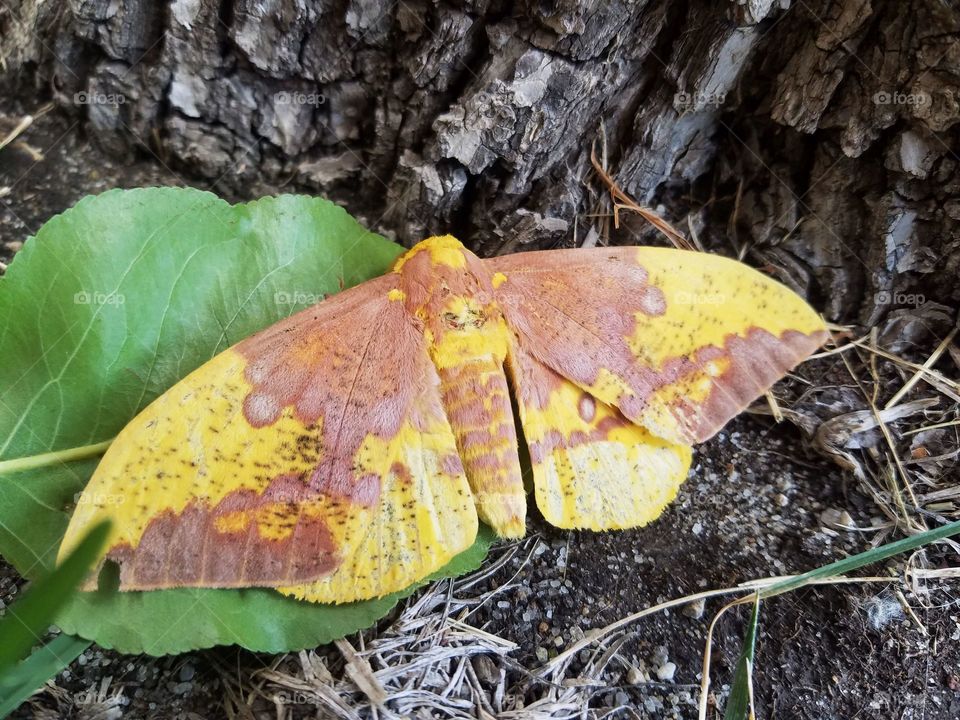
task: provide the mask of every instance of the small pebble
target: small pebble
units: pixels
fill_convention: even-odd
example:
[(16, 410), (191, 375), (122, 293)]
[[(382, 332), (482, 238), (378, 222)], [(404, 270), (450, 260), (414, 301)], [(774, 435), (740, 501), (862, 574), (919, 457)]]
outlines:
[(193, 679), (196, 673), (195, 669), (191, 664), (186, 664), (180, 668), (179, 674), (178, 676), (180, 680), (184, 682), (189, 681)]
[(820, 513), (820, 519), (821, 525), (831, 529), (846, 530), (854, 526), (854, 522), (850, 514), (845, 510), (841, 510), (829, 508)]
[(684, 606), (681, 612), (685, 616), (694, 619), (700, 619), (704, 615), (705, 607), (705, 600), (701, 598)]
[(630, 699), (628, 695), (624, 691), (620, 691), (616, 693), (614, 700), (616, 706), (625, 706), (629, 705)]
[(548, 632), (550, 627), (548, 623), (544, 621), (541, 621), (538, 626), (538, 629), (540, 633), (544, 633), (544, 634)]
[(556, 567), (559, 569), (563, 569), (566, 567), (567, 551), (566, 546), (560, 549), (556, 562)]
[(626, 682), (631, 685), (636, 685), (641, 684), (647, 681), (644, 673), (634, 666), (630, 666), (626, 674)]
[(535, 648), (535, 654), (537, 659), (541, 664), (545, 664), (549, 658), (548, 652), (546, 648), (539, 646)]
[(496, 685), (499, 680), (499, 672), (494, 661), (488, 655), (477, 655), (472, 660), (472, 665), (477, 677), (482, 684), (491, 687)]
[(655, 648), (652, 660), (653, 667), (659, 667), (664, 665), (667, 663), (669, 656), (666, 646), (660, 645)]
[(656, 673), (658, 680), (666, 682), (673, 680), (677, 667), (675, 663), (668, 661), (656, 669)]

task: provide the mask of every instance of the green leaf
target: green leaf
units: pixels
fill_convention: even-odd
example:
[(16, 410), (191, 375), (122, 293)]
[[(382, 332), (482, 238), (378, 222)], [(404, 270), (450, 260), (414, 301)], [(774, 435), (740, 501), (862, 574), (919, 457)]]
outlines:
[(724, 713), (724, 720), (748, 720), (752, 718), (752, 673), (754, 664), (755, 650), (760, 604), (760, 596), (756, 594), (747, 631), (738, 661), (731, 690)]
[[(0, 466), (0, 553), (28, 578), (51, 568), (78, 493), (89, 479), (102, 446), (152, 400), (193, 369), (232, 344), (329, 294), (385, 272), (402, 248), (364, 229), (341, 208), (322, 199), (286, 195), (233, 206), (209, 193), (180, 187), (108, 192), (81, 200), (75, 207), (47, 222), (15, 257), (0, 285)], [(304, 604), (269, 590), (182, 589), (137, 593), (80, 593), (62, 610), (57, 622), (64, 630), (126, 653), (168, 654), (220, 644), (239, 644), (253, 650), (276, 652), (313, 646), (370, 625), (394, 605), (398, 596), (339, 606)], [(452, 574), (477, 567), (485, 553), (489, 537), (485, 535), (444, 570)]]
[(64, 631), (90, 637), (102, 646), (128, 653), (144, 653), (152, 655), (174, 654), (215, 645), (234, 644), (256, 651), (275, 653), (314, 647), (367, 627), (388, 613), (398, 601), (433, 579), (460, 575), (480, 567), (494, 538), (492, 531), (482, 525), (477, 541), (430, 578), (399, 592), (374, 600), (336, 605), (321, 605), (298, 601), (268, 589), (220, 590), (190, 588), (147, 592), (107, 592), (79, 593), (70, 614), (60, 617), (58, 624)]
[(104, 522), (92, 527), (78, 546), (50, 574), (40, 578), (8, 609), (4, 618), (0, 622), (0, 636), (4, 638), (0, 648), (0, 675), (28, 655), (31, 649), (40, 641), (60, 609), (74, 593), (103, 550), (109, 529), (109, 522)]
[(0, 675), (0, 718), (4, 718), (18, 707), (49, 680), (72, 663), (80, 654), (90, 646), (90, 641), (69, 635), (59, 635), (44, 646), (40, 647), (21, 663)]

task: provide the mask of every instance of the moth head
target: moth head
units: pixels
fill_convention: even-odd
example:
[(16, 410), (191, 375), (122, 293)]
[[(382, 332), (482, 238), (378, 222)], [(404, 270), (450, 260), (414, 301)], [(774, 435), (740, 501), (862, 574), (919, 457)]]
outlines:
[(402, 273), (406, 265), (415, 258), (429, 258), (429, 262), (435, 266), (447, 267), (461, 270), (466, 268), (468, 263), (468, 254), (472, 255), (461, 242), (451, 235), (429, 237), (418, 243), (395, 262), (393, 272)]

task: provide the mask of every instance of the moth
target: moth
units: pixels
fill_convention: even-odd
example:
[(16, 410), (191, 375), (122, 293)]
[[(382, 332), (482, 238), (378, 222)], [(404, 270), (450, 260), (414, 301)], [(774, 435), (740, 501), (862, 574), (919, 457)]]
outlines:
[(715, 255), (652, 247), (612, 247), (529, 252), (482, 260), (450, 235), (423, 240), (396, 261), (392, 271), (291, 316), (217, 355), (155, 400), (124, 428), (103, 457), (74, 512), (59, 554), (66, 555), (92, 524), (109, 517), (113, 528), (103, 557), (118, 563), (123, 591), (181, 587), (271, 587), (304, 600), (336, 604), (375, 597), (405, 588), (435, 571), (474, 542), (480, 519), (506, 539), (524, 535), (527, 505), (518, 446), (518, 416), (532, 467), (534, 501), (545, 519), (557, 527), (606, 530), (644, 526), (664, 510), (689, 472), (692, 443), (703, 442), (827, 339), (826, 327), (816, 312), (792, 291), (745, 265)]

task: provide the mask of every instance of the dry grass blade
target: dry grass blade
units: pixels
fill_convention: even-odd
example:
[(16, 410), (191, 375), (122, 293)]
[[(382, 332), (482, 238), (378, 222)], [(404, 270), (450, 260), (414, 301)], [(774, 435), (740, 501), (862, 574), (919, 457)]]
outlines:
[(607, 187), (613, 200), (614, 220), (614, 226), (619, 228), (619, 212), (625, 210), (636, 213), (659, 231), (677, 248), (688, 250), (697, 250), (686, 237), (665, 220), (652, 210), (636, 203), (628, 194), (624, 192), (598, 159), (594, 147), (591, 147), (591, 162), (598, 175)]
[(929, 632), (918, 616), (916, 614), (906, 597), (901, 590), (897, 589), (895, 592), (895, 596), (907, 615), (914, 623), (924, 637), (928, 636)]
[(937, 362), (944, 352), (951, 344), (958, 331), (958, 327), (954, 327), (946, 337), (945, 337), (923, 365), (915, 373), (887, 403), (884, 408), (889, 408), (895, 406), (914, 386), (921, 378), (923, 373), (929, 372), (934, 364)]
[(753, 685), (753, 672), (755, 657), (757, 633), (759, 620), (760, 602), (759, 594), (754, 594), (753, 599), (753, 606), (747, 629), (734, 675), (733, 682), (724, 712), (724, 720), (754, 720), (756, 716), (755, 711), (755, 699)]
[(908, 573), (909, 577), (914, 580), (927, 580), (931, 579), (940, 580), (944, 580), (960, 578), (960, 567), (947, 567), (945, 568), (932, 569), (922, 568), (909, 568)]
[[(855, 411), (834, 417), (821, 425), (814, 438), (814, 444), (824, 453), (833, 457), (839, 464), (852, 472), (861, 480), (865, 479), (863, 468), (847, 448), (853, 436), (861, 435), (874, 429), (880, 429), (883, 433), (889, 423), (921, 413), (926, 410), (936, 406), (940, 401), (936, 398), (924, 398), (881, 410), (872, 405), (870, 409)], [(885, 432), (888, 441), (892, 446), (892, 440)]]
[(4, 137), (0, 141), (0, 150), (2, 150), (9, 145), (27, 129), (31, 126), (35, 119), (34, 116), (27, 115)]
[(701, 692), (698, 710), (699, 720), (706, 720), (707, 716), (710, 684), (710, 670), (712, 655), (712, 647), (715, 628), (721, 617), (729, 610), (740, 605), (756, 602), (756, 595), (737, 599), (726, 604), (715, 614), (708, 628), (703, 657), (701, 681)]
[[(346, 718), (350, 720), (360, 720), (361, 716), (334, 688), (318, 682), (313, 682), (285, 673), (269, 670), (264, 670), (259, 673), (260, 677), (284, 688), (302, 694), (302, 698), (312, 698), (317, 705), (325, 706), (338, 717)], [(286, 696), (282, 694), (274, 695), (283, 701)]]
[(865, 339), (851, 340), (849, 344), (854, 345), (905, 368), (915, 370), (921, 375), (921, 379), (939, 391), (954, 400), (960, 403), (960, 383), (949, 378), (937, 371), (912, 362), (882, 349)]
[(336, 641), (336, 645), (343, 655), (346, 661), (346, 672), (375, 707), (382, 708), (387, 696), (385, 691), (373, 672), (368, 662), (358, 654), (349, 641), (344, 638)]
[[(7, 133), (0, 141), (0, 150), (2, 150), (13, 142), (28, 129), (29, 129), (38, 118), (44, 115), (54, 108), (54, 103), (46, 103), (37, 110), (34, 114), (25, 116), (18, 122), (16, 126)], [(33, 148), (27, 147), (28, 151)]]

